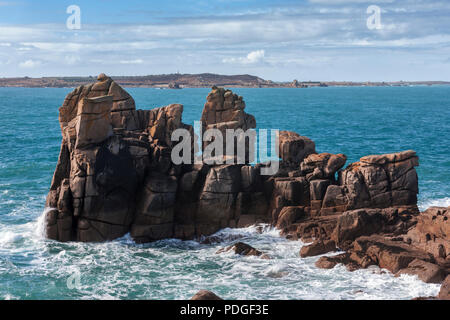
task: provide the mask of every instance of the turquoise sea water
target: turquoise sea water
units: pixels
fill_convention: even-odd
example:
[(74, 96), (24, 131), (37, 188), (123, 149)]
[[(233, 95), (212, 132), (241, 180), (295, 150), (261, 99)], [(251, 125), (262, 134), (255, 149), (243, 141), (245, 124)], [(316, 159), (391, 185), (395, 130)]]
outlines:
[[(57, 160), (61, 138), (58, 120), (58, 109), (69, 89), (49, 89), (0, 88), (0, 299), (91, 299), (95, 298), (128, 299), (187, 299), (200, 289), (211, 289), (224, 298), (237, 299), (374, 299), (407, 299), (419, 296), (436, 295), (439, 286), (424, 284), (410, 276), (395, 277), (376, 269), (358, 271), (350, 273), (339, 267), (332, 270), (320, 270), (314, 267), (315, 258), (299, 259), (298, 252), (303, 243), (286, 241), (273, 229), (260, 234), (253, 228), (222, 231), (224, 235), (237, 233), (244, 237), (244, 241), (272, 255), (274, 259), (268, 260), (214, 254), (223, 245), (203, 245), (196, 242), (169, 240), (146, 245), (135, 245), (128, 237), (108, 243), (100, 244), (57, 243), (42, 238), (42, 215), (46, 196)], [(420, 157), (419, 178), (420, 187), (419, 202), (422, 209), (432, 205), (450, 206), (450, 86), (432, 87), (387, 87), (284, 89), (232, 89), (245, 98), (248, 112), (255, 115), (259, 128), (293, 130), (314, 140), (319, 152), (345, 153), (351, 163), (365, 155), (415, 149)], [(200, 117), (208, 89), (161, 90), (141, 88), (129, 88), (139, 109), (148, 109), (174, 103), (182, 103), (184, 107), (183, 121), (191, 124)]]

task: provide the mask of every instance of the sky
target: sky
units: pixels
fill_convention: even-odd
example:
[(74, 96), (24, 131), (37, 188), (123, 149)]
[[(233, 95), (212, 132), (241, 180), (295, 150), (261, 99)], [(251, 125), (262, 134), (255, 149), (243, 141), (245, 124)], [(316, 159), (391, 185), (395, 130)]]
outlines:
[[(122, 0), (39, 0), (0, 1), (0, 77), (83, 76), (96, 75), (102, 72), (112, 76), (172, 73), (192, 73), (249, 74), (276, 81), (291, 81), (295, 79), (302, 81), (406, 81), (439, 80), (450, 81), (450, 0), (207, 0), (168, 0), (164, 1)], [(73, 11), (66, 13), (71, 4), (80, 8), (80, 29), (73, 29)], [(374, 12), (367, 9), (374, 6), (380, 10), (378, 21)]]

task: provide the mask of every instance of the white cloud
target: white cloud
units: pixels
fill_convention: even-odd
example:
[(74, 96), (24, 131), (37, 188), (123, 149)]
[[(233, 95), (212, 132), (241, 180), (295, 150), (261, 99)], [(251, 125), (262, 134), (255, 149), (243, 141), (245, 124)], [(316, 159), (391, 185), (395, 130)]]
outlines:
[(229, 63), (250, 64), (254, 64), (263, 62), (265, 58), (265, 51), (263, 50), (258, 50), (250, 52), (246, 57), (242, 57), (234, 58), (236, 57), (228, 58), (224, 58), (222, 61), (225, 63)]
[(31, 60), (32, 59), (19, 63), (19, 67), (24, 68), (33, 68), (37, 66), (41, 65), (41, 61)]
[(81, 59), (79, 56), (71, 55), (70, 55), (65, 57), (65, 60), (68, 65), (74, 65), (82, 60)]
[(145, 62), (141, 59), (136, 59), (134, 60), (121, 60), (120, 63), (123, 64), (142, 64)]
[[(449, 19), (450, 5), (448, 0), (311, 0), (303, 2), (283, 1), (274, 3), (264, 9), (242, 9), (206, 13), (202, 16), (187, 13), (180, 18), (164, 17), (156, 23), (115, 23), (83, 24), (83, 28), (74, 32), (66, 29), (64, 23), (16, 24), (0, 23), (0, 75), (11, 76), (22, 74), (40, 76), (105, 73), (120, 74), (165, 73), (179, 71), (189, 73), (205, 72), (224, 73), (250, 73), (275, 80), (284, 80), (308, 73), (308, 79), (314, 77), (333, 78), (341, 75), (348, 77), (347, 70), (358, 70), (367, 65), (366, 61), (385, 62), (410, 54), (410, 60), (427, 62), (435, 58), (441, 61), (447, 60), (450, 53)], [(366, 4), (379, 4), (383, 10), (382, 17), (383, 29), (374, 31), (367, 29), (366, 22)], [(348, 56), (354, 61), (341, 62)], [(9, 58), (11, 65), (4, 65)], [(341, 71), (334, 73), (342, 65)]]

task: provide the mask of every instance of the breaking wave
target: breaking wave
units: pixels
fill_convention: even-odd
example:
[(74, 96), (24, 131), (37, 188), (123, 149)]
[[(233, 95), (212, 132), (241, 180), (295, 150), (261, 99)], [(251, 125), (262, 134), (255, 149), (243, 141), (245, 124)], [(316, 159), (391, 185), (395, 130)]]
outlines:
[(419, 202), (419, 209), (422, 211), (427, 209), (430, 207), (449, 207), (450, 205), (450, 197), (444, 197), (446, 198), (434, 199), (427, 199)]
[[(136, 244), (129, 235), (115, 241), (98, 244), (74, 243), (59, 243), (44, 239), (40, 230), (43, 220), (43, 213), (37, 221), (11, 227), (1, 226), (0, 281), (5, 283), (2, 278), (8, 277), (8, 285), (0, 287), (0, 297), (5, 299), (188, 299), (200, 289), (208, 289), (227, 299), (409, 299), (420, 296), (434, 296), (439, 292), (439, 285), (423, 283), (414, 276), (395, 277), (388, 272), (375, 267), (350, 273), (342, 265), (330, 270), (317, 269), (314, 264), (318, 257), (299, 259), (299, 250), (304, 244), (300, 241), (290, 241), (280, 236), (278, 231), (267, 226), (256, 226), (240, 229), (224, 229), (214, 235), (215, 239), (224, 240), (220, 243), (206, 244), (196, 241), (164, 240), (149, 244)], [(220, 249), (237, 241), (243, 241), (270, 255), (273, 259), (265, 260), (254, 257), (245, 257), (229, 253), (215, 254)], [(68, 279), (78, 275), (78, 286), (69, 286)]]

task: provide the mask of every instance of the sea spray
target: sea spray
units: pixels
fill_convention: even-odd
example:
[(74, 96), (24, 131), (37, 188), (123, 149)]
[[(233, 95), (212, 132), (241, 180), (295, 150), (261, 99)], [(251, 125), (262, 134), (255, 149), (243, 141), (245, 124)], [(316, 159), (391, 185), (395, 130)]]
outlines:
[(44, 238), (46, 237), (46, 233), (45, 229), (46, 227), (45, 222), (47, 213), (55, 209), (53, 208), (45, 208), (44, 210), (37, 220), (36, 223), (35, 236)]
[(419, 205), (418, 205), (420, 210), (423, 211), (430, 207), (449, 207), (450, 205), (450, 197), (444, 197), (446, 198), (434, 199), (424, 199), (426, 200), (419, 201)]

